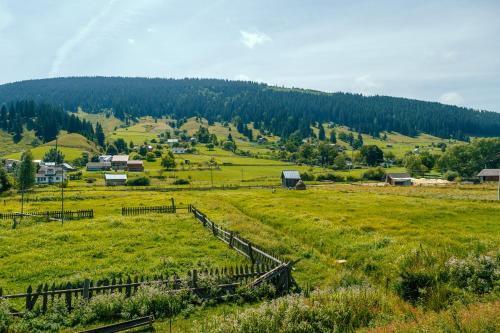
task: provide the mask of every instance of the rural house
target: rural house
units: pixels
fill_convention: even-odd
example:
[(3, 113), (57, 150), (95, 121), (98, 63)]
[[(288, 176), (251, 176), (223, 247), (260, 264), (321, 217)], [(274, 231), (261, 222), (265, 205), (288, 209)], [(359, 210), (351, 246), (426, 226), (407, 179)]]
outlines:
[(386, 173), (385, 182), (388, 184), (395, 186), (411, 186), (412, 184), (411, 176), (407, 173)]
[(105, 174), (105, 185), (108, 186), (114, 186), (125, 185), (127, 180), (127, 175), (125, 174)]
[(179, 143), (179, 140), (177, 139), (167, 139), (167, 143), (169, 146), (173, 146)]
[(62, 167), (58, 166), (50, 166), (42, 165), (38, 171), (35, 180), (37, 184), (47, 184), (60, 183), (66, 180), (66, 176)]
[(99, 156), (99, 162), (111, 162), (113, 156), (111, 155), (103, 155)]
[(282, 171), (281, 177), (282, 183), (282, 187), (289, 188), (295, 188), (295, 187), (299, 180), (301, 180), (300, 174), (299, 171), (291, 170), (284, 170), (286, 171)]
[(87, 171), (106, 171), (111, 170), (111, 162), (90, 162), (86, 164), (86, 167)]
[(495, 181), (498, 182), (500, 178), (500, 169), (484, 169), (476, 176), (478, 176), (481, 182)]
[(185, 148), (178, 147), (174, 147), (173, 149), (172, 147), (172, 152), (175, 154), (185, 154), (187, 153), (187, 149)]
[(128, 161), (129, 161), (129, 156), (127, 155), (115, 155), (112, 157), (111, 164), (112, 169), (117, 170), (126, 170)]
[(143, 172), (144, 170), (144, 168), (143, 161), (139, 160), (131, 160), (127, 162), (127, 167), (128, 171), (133, 172)]

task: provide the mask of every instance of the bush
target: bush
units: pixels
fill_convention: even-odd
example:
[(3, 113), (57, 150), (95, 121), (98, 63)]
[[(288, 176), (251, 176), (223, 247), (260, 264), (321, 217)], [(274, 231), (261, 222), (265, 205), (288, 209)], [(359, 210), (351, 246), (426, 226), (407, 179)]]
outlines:
[(319, 175), (316, 178), (316, 180), (321, 181), (332, 181), (341, 182), (345, 181), (345, 178), (343, 176), (332, 173), (327, 173), (329, 174)]
[(173, 184), (176, 185), (186, 185), (190, 184), (190, 181), (185, 179), (176, 179)]
[(446, 264), (447, 271), (450, 282), (456, 286), (478, 294), (482, 294), (490, 292), (496, 289), (500, 289), (500, 257), (494, 258), (488, 256), (471, 256), (465, 259), (451, 258)]
[(363, 173), (363, 179), (368, 180), (372, 180), (381, 181), (383, 180), (385, 176), (385, 172), (383, 168), (379, 167), (377, 168), (372, 168)]
[(12, 322), (12, 318), (10, 314), (9, 305), (8, 301), (6, 300), (0, 300), (0, 333), (5, 333), (9, 331), (9, 328)]
[(130, 179), (127, 181), (127, 185), (130, 186), (149, 186), (150, 184), (150, 180), (148, 177), (144, 176), (142, 177), (141, 177)]
[(453, 171), (449, 171), (444, 174), (444, 178), (449, 181), (454, 181), (458, 176), (459, 178), (459, 174), (457, 172)]
[(103, 294), (94, 296), (88, 301), (83, 300), (79, 303), (76, 306), (72, 313), (74, 324), (87, 324), (99, 321), (108, 321), (120, 318), (125, 300), (125, 295), (120, 293), (114, 293), (110, 294)]
[(313, 181), (315, 180), (315, 176), (312, 174), (305, 172), (303, 173), (301, 173), (301, 179), (304, 181)]
[(309, 298), (303, 295), (293, 295), (280, 298), (265, 303), (255, 308), (251, 308), (232, 315), (217, 316), (196, 325), (194, 331), (199, 333), (212, 332), (266, 332), (270, 333), (279, 332), (349, 332), (361, 327), (366, 327), (380, 319), (387, 317), (390, 312), (388, 295), (370, 287), (354, 287), (334, 290), (314, 291)]

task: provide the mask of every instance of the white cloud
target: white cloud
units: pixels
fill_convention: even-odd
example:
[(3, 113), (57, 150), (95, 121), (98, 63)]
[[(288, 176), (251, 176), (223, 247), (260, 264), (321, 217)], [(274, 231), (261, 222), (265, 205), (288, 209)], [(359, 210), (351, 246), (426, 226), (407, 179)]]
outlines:
[(150, 27), (151, 28), (147, 28), (147, 32), (150, 33), (154, 32), (154, 29)]
[(13, 18), (11, 13), (0, 3), (0, 31), (1, 31), (11, 24)]
[(441, 103), (446, 104), (452, 105), (456, 105), (460, 106), (464, 104), (464, 98), (457, 92), (448, 92), (443, 94), (442, 94), (439, 99)]
[(127, 40), (129, 44), (135, 44), (135, 39), (130, 38)]
[(110, 0), (97, 15), (93, 17), (90, 21), (78, 30), (76, 34), (72, 36), (62, 44), (57, 51), (56, 56), (52, 64), (52, 67), (49, 76), (52, 77), (58, 75), (61, 66), (65, 61), (69, 54), (83, 41), (87, 38), (87, 37), (98, 24), (110, 11), (112, 7), (116, 0)]
[(253, 49), (256, 45), (263, 44), (263, 43), (271, 41), (271, 38), (267, 35), (263, 33), (257, 32), (249, 32), (241, 30), (240, 31), (240, 41), (246, 46), (251, 49)]

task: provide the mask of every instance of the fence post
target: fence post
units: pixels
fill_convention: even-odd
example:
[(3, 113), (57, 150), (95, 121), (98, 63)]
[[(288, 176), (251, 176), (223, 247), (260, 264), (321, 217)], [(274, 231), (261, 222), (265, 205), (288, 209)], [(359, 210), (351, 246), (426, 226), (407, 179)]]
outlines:
[(30, 284), (26, 292), (26, 310), (31, 310), (30, 305), (31, 307), (31, 300), (32, 288)]
[(250, 242), (248, 242), (248, 254), (252, 264), (252, 266), (255, 262), (253, 254), (253, 251), (252, 246)]
[(191, 275), (192, 280), (191, 282), (192, 288), (196, 288), (197, 284), (197, 270), (193, 270), (192, 273), (192, 277)]
[(72, 301), (71, 303), (72, 294), (71, 291), (68, 290), (72, 289), (72, 287), (71, 283), (68, 283), (66, 286), (66, 288), (65, 299), (68, 310), (68, 311), (71, 310)]
[(233, 231), (230, 231), (229, 234), (230, 234), (229, 237), (229, 247), (232, 248), (233, 246)]
[(48, 286), (49, 285), (45, 284), (43, 290), (43, 298), (42, 307), (42, 311), (44, 314), (47, 310), (48, 296)]
[(83, 288), (83, 293), (82, 295), (84, 300), (88, 300), (90, 297), (89, 291), (90, 287), (90, 280), (85, 278)]
[(174, 198), (172, 196), (171, 200), (172, 204), (173, 213), (176, 213), (176, 210)]

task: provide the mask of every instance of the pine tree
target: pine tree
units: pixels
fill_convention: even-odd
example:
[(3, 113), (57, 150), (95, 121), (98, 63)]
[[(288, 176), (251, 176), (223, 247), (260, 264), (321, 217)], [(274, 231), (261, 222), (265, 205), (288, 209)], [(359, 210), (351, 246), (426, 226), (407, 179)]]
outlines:
[(31, 188), (35, 183), (35, 176), (36, 170), (35, 166), (33, 162), (33, 157), (30, 149), (22, 154), (21, 160), (18, 171), (17, 178), (17, 185), (19, 190), (23, 191)]
[(338, 143), (337, 142), (337, 139), (335, 130), (333, 128), (332, 131), (330, 133), (330, 142), (334, 144)]
[(326, 138), (325, 132), (324, 128), (322, 124), (320, 124), (318, 136), (318, 138), (320, 141), (324, 141)]
[(64, 156), (61, 151), (60, 151), (54, 147), (53, 147), (48, 151), (46, 152), (43, 158), (43, 161), (48, 162), (54, 162), (57, 164), (62, 164), (64, 161)]
[(102, 147), (104, 147), (105, 141), (105, 135), (102, 127), (100, 123), (98, 122), (96, 123), (95, 132), (95, 136), (97, 140), (97, 144)]

